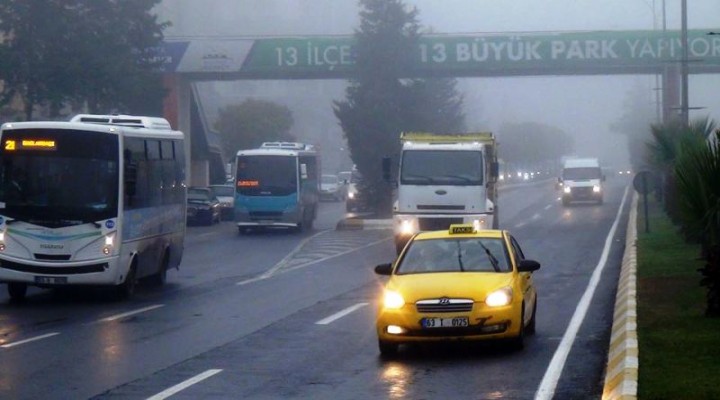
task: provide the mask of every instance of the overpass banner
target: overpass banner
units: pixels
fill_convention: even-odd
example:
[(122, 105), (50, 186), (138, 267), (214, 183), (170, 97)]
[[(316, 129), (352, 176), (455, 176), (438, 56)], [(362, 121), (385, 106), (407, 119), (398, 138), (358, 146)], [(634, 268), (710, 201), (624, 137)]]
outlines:
[[(658, 73), (667, 65), (678, 63), (682, 55), (682, 44), (679, 31), (601, 31), (597, 32), (453, 35), (428, 35), (421, 38), (416, 53), (416, 66), (407, 76), (487, 76)], [(196, 79), (265, 79), (320, 79), (352, 77), (354, 68), (354, 40), (352, 36), (313, 37), (301, 37), (246, 39), (211, 39), (165, 42), (161, 54), (165, 63), (164, 72), (196, 75)], [(720, 36), (707, 35), (712, 29), (688, 31), (690, 73), (720, 72)]]

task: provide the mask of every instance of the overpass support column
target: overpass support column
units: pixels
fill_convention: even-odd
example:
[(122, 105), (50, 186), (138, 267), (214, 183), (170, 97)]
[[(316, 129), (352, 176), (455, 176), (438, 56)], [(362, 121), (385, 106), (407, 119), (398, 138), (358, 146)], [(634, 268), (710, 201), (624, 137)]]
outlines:
[(185, 134), (185, 146), (186, 168), (185, 172), (186, 176), (186, 183), (191, 187), (193, 180), (193, 167), (192, 147), (191, 143), (192, 137), (191, 110), (193, 98), (192, 90), (190, 81), (184, 79), (181, 75), (177, 75), (178, 99), (178, 128)]
[(170, 123), (173, 128), (184, 133), (184, 149), (186, 161), (185, 172), (185, 180), (187, 185), (191, 185), (192, 179), (191, 128), (191, 118), (192, 92), (190, 82), (178, 74), (166, 74), (163, 78), (163, 83), (167, 92), (166, 96), (163, 103), (163, 115)]

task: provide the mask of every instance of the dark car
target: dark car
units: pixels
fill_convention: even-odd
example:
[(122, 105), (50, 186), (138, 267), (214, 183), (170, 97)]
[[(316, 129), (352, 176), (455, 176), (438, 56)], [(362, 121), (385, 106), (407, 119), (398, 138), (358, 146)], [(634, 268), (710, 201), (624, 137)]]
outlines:
[(226, 184), (224, 185), (211, 185), (209, 186), (213, 191), (213, 192), (220, 202), (221, 208), (221, 216), (223, 220), (233, 220), (234, 216), (234, 204), (235, 188), (232, 184), (228, 185)]
[(188, 224), (202, 224), (211, 225), (221, 220), (221, 206), (220, 202), (214, 193), (212, 189), (205, 187), (189, 187), (187, 194), (187, 220)]
[(359, 187), (359, 184), (361, 180), (361, 176), (357, 171), (353, 171), (351, 179), (347, 186), (346, 205), (346, 212), (361, 212), (366, 211), (369, 209), (366, 198), (367, 194), (362, 192)]

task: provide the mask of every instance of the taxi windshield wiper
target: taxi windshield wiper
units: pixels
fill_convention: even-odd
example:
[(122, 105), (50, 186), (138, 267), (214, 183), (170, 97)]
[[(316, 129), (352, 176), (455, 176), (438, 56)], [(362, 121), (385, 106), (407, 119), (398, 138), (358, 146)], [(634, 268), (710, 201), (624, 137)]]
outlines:
[(480, 241), (477, 241), (484, 250), (488, 257), (492, 265), (496, 272), (501, 272), (501, 269), (500, 269), (498, 260), (497, 260), (489, 249)]
[(461, 272), (463, 272), (465, 271), (462, 259), (462, 254), (461, 250), (460, 241), (456, 241), (458, 258), (458, 262)]

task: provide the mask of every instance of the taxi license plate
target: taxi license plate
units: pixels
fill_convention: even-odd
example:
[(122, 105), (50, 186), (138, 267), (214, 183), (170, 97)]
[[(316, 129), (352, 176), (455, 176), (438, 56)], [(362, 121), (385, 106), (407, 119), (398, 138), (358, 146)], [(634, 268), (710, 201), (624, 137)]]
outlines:
[(469, 324), (469, 319), (466, 317), (457, 317), (453, 318), (425, 318), (421, 320), (422, 328), (444, 328), (463, 327), (467, 327)]
[(40, 276), (36, 276), (35, 275), (34, 280), (36, 284), (67, 284), (67, 277), (58, 277)]

